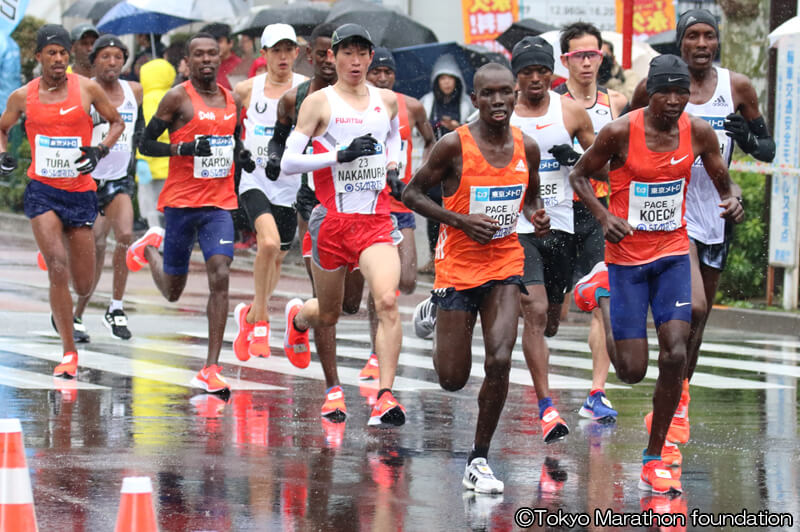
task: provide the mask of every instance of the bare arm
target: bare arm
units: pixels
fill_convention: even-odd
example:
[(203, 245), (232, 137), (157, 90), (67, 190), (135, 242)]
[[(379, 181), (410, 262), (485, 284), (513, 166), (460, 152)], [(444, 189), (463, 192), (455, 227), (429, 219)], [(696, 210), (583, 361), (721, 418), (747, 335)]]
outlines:
[(721, 156), (715, 132), (708, 123), (698, 117), (692, 117), (692, 135), (694, 153), (699, 155), (705, 169), (716, 188), (722, 201), (719, 205), (723, 210), (720, 216), (727, 218), (736, 223), (741, 222), (745, 215), (741, 204), (732, 192), (732, 185), (727, 166)]
[(526, 158), (529, 174), (529, 180), (522, 206), (523, 215), (534, 225), (536, 236), (540, 237), (545, 235), (550, 230), (550, 220), (544, 208), (543, 203), (539, 194), (540, 186), (540, 182), (538, 170), (540, 161), (540, 150), (535, 140), (524, 134), (524, 141)]
[(109, 131), (107, 135), (100, 143), (110, 150), (115, 145), (120, 136), (124, 132), (125, 124), (117, 110), (110, 101), (105, 92), (96, 82), (87, 79), (81, 80), (81, 84), (85, 84), (91, 98), (91, 103), (97, 111), (109, 124)]
[(628, 103), (627, 97), (620, 92), (613, 90), (609, 89), (608, 91), (610, 102), (611, 109), (612, 113), (612, 118), (616, 118), (621, 116), (623, 110)]
[(5, 110), (0, 117), (0, 153), (7, 152), (8, 134), (10, 130), (19, 120), (25, 111), (27, 91), (27, 85), (26, 85), (12, 92), (8, 99)]

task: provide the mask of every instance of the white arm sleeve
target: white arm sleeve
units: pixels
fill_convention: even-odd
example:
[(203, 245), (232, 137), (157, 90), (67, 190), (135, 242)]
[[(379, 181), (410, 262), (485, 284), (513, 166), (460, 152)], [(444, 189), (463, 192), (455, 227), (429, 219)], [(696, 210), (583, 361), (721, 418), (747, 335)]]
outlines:
[(397, 115), (390, 121), (390, 130), (386, 139), (387, 157), (387, 164), (392, 162), (399, 164), (401, 152), (401, 141), (399, 129), (399, 119)]
[(281, 168), (284, 173), (290, 175), (311, 172), (336, 164), (337, 160), (337, 156), (336, 151), (317, 154), (305, 154), (303, 153), (309, 141), (309, 137), (299, 132), (295, 129), (289, 136), (286, 142), (286, 147), (281, 160)]

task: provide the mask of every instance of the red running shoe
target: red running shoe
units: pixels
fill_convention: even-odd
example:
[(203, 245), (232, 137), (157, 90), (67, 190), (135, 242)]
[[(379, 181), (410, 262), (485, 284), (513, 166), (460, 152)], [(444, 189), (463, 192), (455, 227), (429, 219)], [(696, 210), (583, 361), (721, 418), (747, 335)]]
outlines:
[(376, 353), (371, 353), (369, 358), (365, 365), (362, 369), (359, 374), (359, 380), (363, 381), (370, 380), (379, 380), (379, 365)]
[(217, 365), (204, 366), (190, 382), (192, 386), (202, 389), (210, 393), (225, 393), (230, 391), (229, 385), (221, 375), (221, 366)]
[(302, 369), (307, 367), (310, 363), (310, 355), (309, 334), (308, 330), (301, 332), (296, 329), (294, 325), (294, 318), (302, 308), (303, 302), (298, 297), (287, 302), (285, 309), (286, 323), (284, 337), (284, 349), (287, 357), (292, 364), (297, 367)]
[(233, 349), (236, 356), (240, 361), (245, 361), (250, 358), (249, 347), (253, 332), (254, 326), (246, 321), (246, 317), (249, 312), (252, 305), (247, 305), (244, 303), (239, 303), (234, 310), (234, 317), (237, 327), (237, 334), (233, 343)]
[[(598, 262), (591, 271), (577, 282), (574, 289), (574, 297), (577, 307), (584, 312), (590, 312), (598, 306), (598, 296), (602, 297), (606, 296), (610, 293), (610, 289), (607, 266), (604, 262)], [(600, 293), (598, 294), (598, 289), (600, 289)]]
[(682, 491), (680, 480), (680, 470), (674, 472), (669, 469), (662, 460), (652, 460), (642, 465), (642, 470), (639, 483), (639, 489), (661, 494), (672, 493), (681, 493)]
[(77, 352), (68, 352), (63, 354), (62, 362), (55, 367), (53, 373), (53, 377), (75, 378), (77, 374), (78, 358)]
[(406, 413), (404, 407), (393, 397), (391, 390), (383, 393), (372, 408), (371, 415), (368, 421), (368, 426), (378, 426), (384, 428), (391, 426), (400, 426), (405, 423)]
[(164, 230), (159, 227), (152, 227), (140, 238), (129, 246), (126, 256), (126, 264), (129, 270), (135, 272), (140, 270), (145, 265), (149, 263), (144, 255), (144, 251), (147, 246), (152, 246), (156, 248), (160, 247), (163, 241), (164, 235)]
[(269, 343), (271, 334), (270, 323), (266, 321), (260, 321), (255, 323), (252, 330), (252, 339), (249, 345), (249, 353), (251, 356), (262, 357), (266, 358), (270, 356), (270, 348)]
[[(688, 412), (688, 408), (690, 400), (688, 389), (684, 389), (681, 394), (681, 398), (671, 421), (666, 438), (670, 442), (683, 444), (688, 442), (690, 435), (690, 426)], [(653, 413), (652, 411), (645, 416), (644, 420), (648, 435), (651, 431), (652, 419)]]

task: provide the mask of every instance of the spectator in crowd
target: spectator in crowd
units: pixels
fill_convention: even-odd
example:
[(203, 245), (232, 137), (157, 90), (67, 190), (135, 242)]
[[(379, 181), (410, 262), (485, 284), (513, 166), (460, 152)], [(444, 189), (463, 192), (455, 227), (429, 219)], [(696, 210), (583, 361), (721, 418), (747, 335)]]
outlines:
[[(467, 121), (467, 117), (473, 112), (474, 108), (466, 91), (466, 86), (461, 71), (452, 55), (446, 54), (437, 59), (433, 66), (431, 78), (432, 91), (422, 96), (421, 102), (431, 123), (435, 136), (437, 140)], [(419, 269), (419, 273), (434, 273), (434, 252), (439, 232), (439, 223), (429, 218), (427, 222), (427, 232), (430, 255), (430, 260)], [(441, 188), (439, 185), (428, 190), (428, 194), (431, 199), (441, 205), (442, 201)]]
[[(169, 157), (148, 157), (137, 152), (138, 203), (141, 216), (146, 219), (149, 227), (163, 227), (164, 223), (162, 216), (157, 209), (158, 198), (168, 173), (169, 163)], [(156, 111), (163, 96), (173, 85), (176, 74), (175, 68), (165, 59), (155, 59), (142, 65), (140, 71), (140, 78), (143, 91), (143, 97), (142, 110), (145, 121), (149, 121)], [(169, 132), (165, 131), (158, 139), (162, 142), (169, 142)]]
[(20, 49), (16, 42), (10, 36), (0, 37), (0, 114), (4, 111), (8, 99), (11, 93), (21, 86), (21, 68)]
[[(126, 79), (130, 81), (139, 81), (140, 69), (142, 65), (154, 58), (164, 57), (166, 47), (161, 40), (161, 34), (136, 34), (136, 44), (139, 51), (134, 57), (130, 72), (126, 75), (121, 76), (121, 79)], [(152, 55), (155, 48), (155, 56)]]
[(251, 65), (247, 77), (251, 78), (257, 75), (267, 72), (267, 63), (265, 57), (260, 57), (255, 59)]
[(232, 71), (229, 75), (229, 80), (234, 86), (239, 82), (252, 76), (248, 75), (251, 70), (253, 64), (257, 57), (253, 38), (246, 34), (238, 34), (238, 48), (241, 61)]
[(163, 58), (167, 60), (175, 69), (177, 74), (174, 81), (173, 86), (182, 83), (188, 79), (189, 75), (189, 69), (186, 60), (186, 43), (182, 39), (171, 43), (165, 50)]
[(232, 90), (232, 85), (228, 77), (243, 60), (233, 52), (234, 42), (231, 33), (231, 29), (229, 25), (221, 23), (213, 23), (205, 26), (200, 30), (210, 34), (216, 38), (219, 45), (220, 55), (220, 64), (217, 76), (217, 82), (228, 90)]
[(100, 35), (96, 27), (89, 23), (85, 23), (77, 26), (72, 30), (70, 35), (72, 41), (71, 58), (73, 62), (68, 71), (88, 78), (92, 78), (92, 65), (89, 56), (95, 41)]

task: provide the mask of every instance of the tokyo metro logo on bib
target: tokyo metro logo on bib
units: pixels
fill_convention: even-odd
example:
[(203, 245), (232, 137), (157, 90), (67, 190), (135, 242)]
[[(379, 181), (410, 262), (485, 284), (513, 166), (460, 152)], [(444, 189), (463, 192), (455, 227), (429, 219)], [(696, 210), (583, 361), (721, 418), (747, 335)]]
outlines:
[(473, 187), (472, 192), (473, 196), (471, 200), (481, 202), (491, 202), (517, 200), (521, 199), (523, 190), (523, 185), (514, 185), (512, 186), (480, 187)]
[(655, 197), (672, 196), (678, 194), (682, 191), (683, 184), (683, 180), (674, 181), (665, 183), (652, 184), (634, 183), (634, 195), (640, 197)]

